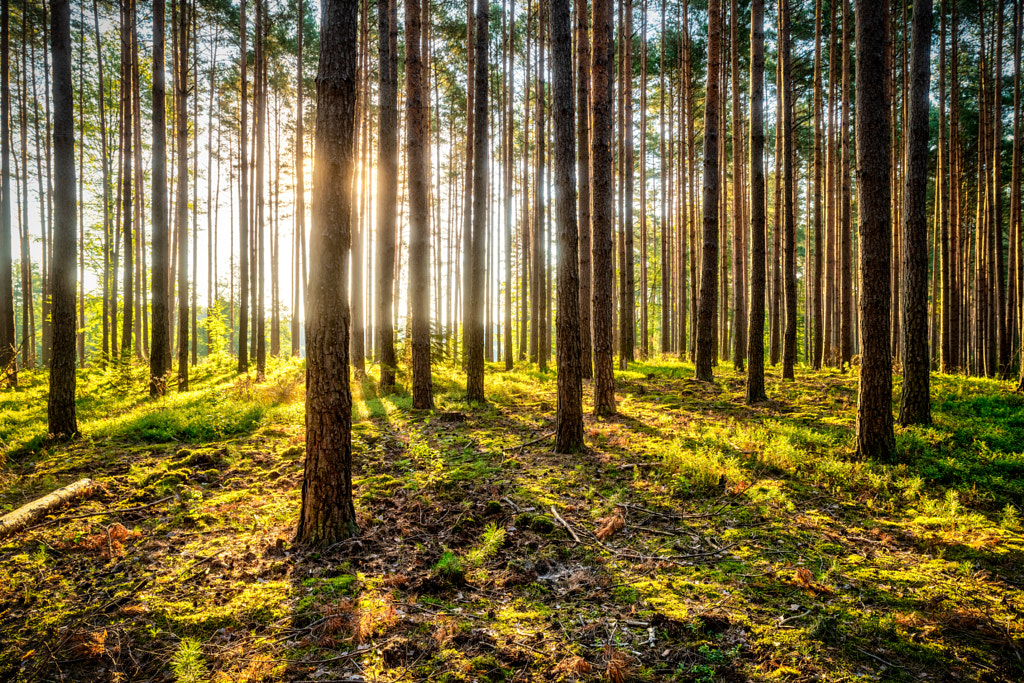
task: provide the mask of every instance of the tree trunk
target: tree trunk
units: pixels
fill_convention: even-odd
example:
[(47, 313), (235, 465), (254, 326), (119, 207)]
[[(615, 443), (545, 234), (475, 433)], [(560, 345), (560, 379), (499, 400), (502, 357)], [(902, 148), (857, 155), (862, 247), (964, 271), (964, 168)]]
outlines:
[[(76, 385), (75, 362), (75, 298), (76, 280), (75, 263), (77, 247), (75, 231), (76, 209), (75, 205), (74, 118), (71, 59), (70, 10), (69, 0), (51, 0), (51, 45), (54, 69), (53, 87), (54, 109), (54, 169), (57, 175), (54, 184), (54, 234), (52, 273), (52, 355), (50, 369), (48, 407), (48, 433), (56, 437), (72, 437), (78, 434), (75, 399)], [(7, 79), (5, 67), (3, 79)], [(7, 53), (5, 43), (3, 53)]]
[(797, 285), (796, 262), (796, 184), (797, 180), (795, 131), (793, 119), (795, 114), (794, 89), (791, 69), (790, 0), (781, 0), (781, 62), (783, 90), (782, 94), (783, 180), (783, 241), (784, 257), (783, 264), (785, 315), (783, 342), (783, 379), (794, 379), (797, 356)]
[(556, 328), (557, 370), (558, 393), (556, 419), (555, 451), (559, 453), (575, 453), (584, 449), (580, 339), (582, 332), (579, 313), (578, 238), (576, 220), (576, 197), (573, 84), (572, 37), (570, 10), (572, 0), (551, 0), (552, 89), (556, 195), (556, 219), (559, 253), (557, 287), (558, 294)]
[(377, 188), (377, 261), (376, 265), (377, 283), (377, 343), (380, 362), (380, 389), (383, 394), (394, 391), (396, 367), (393, 320), (394, 316), (393, 298), (395, 270), (395, 248), (398, 165), (397, 62), (397, 0), (384, 0), (378, 11), (380, 101)]
[(841, 48), (843, 52), (842, 59), (843, 81), (842, 85), (841, 144), (841, 160), (840, 247), (839, 307), (840, 311), (840, 368), (852, 360), (854, 346), (853, 336), (854, 314), (853, 286), (852, 211), (850, 131), (851, 69), (850, 59), (851, 47), (850, 24), (853, 18), (849, 0), (842, 0), (843, 11)]
[(914, 0), (911, 54), (911, 82), (909, 106), (909, 127), (906, 133), (907, 141), (903, 219), (904, 223), (903, 274), (904, 303), (903, 310), (903, 389), (900, 406), (899, 420), (902, 425), (929, 424), (931, 420), (929, 397), (930, 357), (928, 343), (928, 257), (927, 184), (928, 177), (930, 56), (932, 21), (931, 0)]
[(895, 449), (892, 408), (892, 366), (890, 350), (890, 293), (891, 225), (890, 205), (891, 157), (887, 152), (892, 143), (890, 128), (890, 97), (887, 74), (889, 49), (889, 13), (887, 0), (856, 0), (856, 100), (857, 161), (859, 184), (860, 283), (860, 312), (862, 348), (858, 396), (857, 427), (857, 454), (864, 459), (889, 460)]
[(703, 226), (702, 270), (697, 318), (697, 335), (695, 365), (697, 379), (709, 382), (713, 380), (712, 370), (714, 361), (714, 320), (718, 291), (717, 275), (719, 238), (719, 115), (718, 111), (719, 99), (721, 24), (721, 9), (719, 0), (709, 0), (708, 13), (709, 30), (704, 133)]
[(424, 133), (426, 128), (423, 83), (423, 65), (421, 57), (421, 35), (420, 0), (406, 0), (405, 12), (406, 44), (406, 152), (407, 156), (410, 235), (409, 244), (409, 306), (412, 322), (413, 407), (417, 409), (429, 409), (433, 407), (430, 350), (429, 273), (429, 258), (430, 254), (427, 173), (424, 148), (427, 143)]
[(743, 323), (747, 318), (746, 307), (744, 242), (743, 235), (746, 225), (743, 219), (743, 191), (742, 172), (743, 142), (739, 84), (739, 68), (738, 9), (736, 0), (732, 0), (731, 15), (733, 19), (730, 26), (731, 36), (730, 46), (731, 66), (733, 141), (732, 161), (733, 173), (733, 246), (732, 254), (733, 288), (733, 325), (734, 329), (733, 350), (734, 367), (739, 373), (744, 371), (747, 352), (747, 328)]
[[(813, 162), (814, 168), (813, 195), (814, 250), (812, 318), (813, 326), (811, 363), (814, 370), (821, 369), (824, 352), (824, 329), (823, 282), (824, 252), (822, 206), (823, 161), (822, 156), (823, 117), (821, 47), (822, 15), (822, 0), (815, 0), (815, 27), (814, 78), (814, 151)], [(831, 63), (835, 55), (831, 51), (829, 57)]]
[(152, 124), (152, 197), (151, 201), (152, 223), (152, 344), (150, 358), (150, 396), (162, 396), (166, 390), (166, 377), (171, 368), (171, 359), (169, 317), (169, 259), (168, 240), (166, 127), (165, 116), (166, 83), (165, 64), (165, 2), (156, 2), (153, 7)]
[(782, 273), (781, 269), (782, 215), (783, 211), (782, 194), (782, 151), (783, 87), (781, 49), (777, 46), (776, 63), (776, 105), (774, 155), (774, 192), (773, 231), (771, 265), (770, 341), (770, 365), (775, 366), (781, 359), (782, 333)]
[(751, 222), (750, 229), (751, 259), (751, 284), (747, 356), (748, 362), (746, 400), (748, 405), (767, 400), (764, 383), (764, 339), (766, 270), (766, 253), (763, 106), (764, 62), (764, 0), (752, 0), (751, 9), (750, 125), (750, 136)]
[(134, 19), (134, 6), (131, 0), (125, 0), (121, 5), (121, 24), (120, 29), (121, 51), (121, 96), (122, 146), (120, 152), (123, 156), (121, 216), (121, 231), (124, 242), (123, 283), (123, 298), (124, 312), (122, 318), (121, 351), (120, 361), (126, 364), (131, 362), (134, 306), (134, 268), (133, 223), (134, 212), (132, 192), (133, 170), (134, 159), (132, 150), (134, 121), (132, 102), (133, 79), (132, 74), (131, 41)]
[(357, 533), (351, 482), (351, 399), (348, 362), (349, 312), (347, 300), (354, 151), (356, 92), (356, 36), (357, 0), (324, 0), (317, 86), (317, 110), (307, 319), (306, 463), (296, 541), (305, 545), (328, 546)]
[[(0, 244), (0, 370), (5, 373), (9, 386), (17, 385), (16, 333), (14, 311), (13, 273), (12, 266), (10, 156), (10, 93), (9, 76), (10, 72), (9, 55), (9, 2), (4, 1), (0, 10), (0, 78), (0, 175)], [(73, 224), (75, 215), (73, 210), (71, 219)], [(68, 98), (72, 97), (69, 84)], [(70, 310), (74, 311), (73, 298)], [(74, 358), (72, 354), (72, 372), (74, 365)], [(70, 11), (65, 3), (63, 9)], [(70, 51), (70, 36), (67, 48)], [(74, 190), (72, 186), (72, 203)], [(72, 166), (72, 180), (74, 175)]]
[(239, 177), (240, 195), (239, 218), (239, 308), (238, 373), (248, 372), (249, 363), (248, 356), (249, 348), (247, 338), (249, 323), (249, 234), (248, 219), (249, 215), (248, 154), (248, 86), (247, 74), (248, 56), (246, 45), (247, 31), (246, 0), (240, 0), (240, 81), (241, 85), (240, 102), (239, 152), (240, 156)]
[(188, 139), (188, 63), (190, 19), (188, 0), (182, 0), (177, 8), (178, 32), (177, 46), (178, 50), (177, 68), (178, 72), (175, 79), (176, 99), (175, 121), (177, 133), (178, 166), (177, 173), (177, 203), (178, 297), (178, 390), (184, 391), (189, 389), (189, 303), (188, 252), (188, 178), (189, 174), (187, 149)]
[(488, 225), (487, 196), (489, 185), (488, 134), (489, 114), (489, 96), (488, 87), (489, 69), (488, 48), (489, 6), (487, 0), (477, 0), (475, 35), (474, 123), (473, 200), (473, 230), (470, 253), (466, 254), (466, 267), (471, 269), (470, 286), (467, 296), (469, 317), (466, 322), (467, 348), (467, 385), (466, 396), (468, 401), (484, 401), (484, 328), (483, 324), (484, 308), (485, 251)]
[(615, 283), (612, 235), (613, 205), (612, 164), (612, 128), (613, 124), (612, 91), (613, 46), (612, 33), (612, 0), (593, 0), (593, 47), (592, 70), (591, 205), (593, 288), (594, 414), (600, 416), (610, 415), (616, 412), (613, 367), (613, 292)]

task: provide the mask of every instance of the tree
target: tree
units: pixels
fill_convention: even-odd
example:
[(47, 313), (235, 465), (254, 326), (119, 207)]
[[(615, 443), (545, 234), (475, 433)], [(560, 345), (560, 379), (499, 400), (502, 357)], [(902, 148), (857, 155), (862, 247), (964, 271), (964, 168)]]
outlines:
[(354, 535), (358, 531), (352, 497), (351, 468), (351, 416), (352, 402), (349, 383), (348, 346), (350, 316), (347, 299), (353, 192), (356, 85), (356, 42), (357, 0), (324, 0), (317, 81), (317, 108), (306, 330), (307, 347), (306, 456), (300, 513), (295, 540), (305, 545), (326, 546)]
[(697, 336), (695, 366), (697, 379), (709, 382), (713, 380), (712, 369), (715, 355), (714, 342), (714, 319), (718, 293), (717, 277), (719, 232), (719, 93), (721, 38), (721, 8), (719, 0), (709, 0), (708, 9), (709, 34), (705, 110), (703, 198), (703, 232), (702, 271), (697, 318)]
[(52, 347), (48, 404), (48, 431), (55, 437), (72, 437), (78, 434), (75, 399), (76, 385), (75, 293), (76, 283), (75, 261), (77, 249), (75, 229), (76, 216), (75, 193), (76, 183), (74, 159), (74, 115), (71, 59), (70, 4), (67, 0), (51, 0), (51, 47), (53, 60), (54, 136), (54, 236), (52, 270)]
[(178, 157), (176, 218), (177, 222), (178, 280), (178, 389), (183, 392), (189, 388), (189, 318), (188, 239), (188, 180), (189, 174), (187, 149), (189, 125), (188, 118), (189, 31), (191, 25), (187, 0), (183, 0), (178, 7), (177, 50), (175, 87), (176, 93), (176, 106), (175, 119), (177, 135), (177, 151)]
[(12, 264), (10, 159), (11, 155), (9, 61), (9, 3), (5, 0), (0, 11), (0, 139), (0, 221), (0, 371), (4, 372), (10, 385), (17, 385), (17, 378), (13, 278)]
[(467, 347), (467, 401), (484, 401), (484, 354), (483, 295), (485, 272), (484, 260), (489, 216), (487, 209), (489, 182), (488, 149), (489, 97), (488, 88), (489, 68), (488, 51), (489, 5), (487, 0), (477, 0), (475, 34), (474, 115), (473, 208), (473, 228), (469, 251), (466, 256), (466, 266), (470, 271), (470, 288), (467, 294), (469, 316), (466, 321)]
[(797, 356), (797, 285), (796, 262), (796, 182), (798, 171), (796, 167), (796, 143), (794, 136), (795, 95), (791, 70), (791, 22), (789, 0), (780, 0), (780, 42), (782, 78), (782, 110), (783, 172), (782, 209), (783, 217), (783, 267), (785, 316), (783, 340), (783, 379), (794, 379)]
[(900, 406), (899, 420), (902, 425), (929, 424), (931, 420), (929, 397), (930, 358), (928, 340), (928, 246), (927, 193), (928, 177), (930, 56), (932, 23), (931, 0), (914, 0), (911, 54), (911, 85), (909, 107), (909, 128), (907, 132), (907, 166), (905, 174), (903, 224), (903, 287), (904, 291), (903, 322), (903, 389)]
[(557, 278), (558, 293), (556, 331), (558, 397), (557, 401), (555, 451), (559, 453), (576, 453), (584, 448), (580, 338), (582, 333), (579, 311), (578, 239), (576, 217), (576, 193), (574, 127), (572, 40), (570, 13), (571, 0), (551, 0), (551, 27), (554, 151), (555, 155), (556, 217), (559, 260)]
[(856, 0), (856, 129), (859, 188), (860, 298), (861, 362), (858, 391), (857, 430), (857, 453), (862, 458), (886, 460), (892, 456), (895, 446), (892, 409), (892, 365), (890, 351), (890, 303), (891, 225), (890, 210), (891, 156), (878, 150), (888, 150), (892, 144), (890, 124), (890, 95), (887, 83), (889, 40), (889, 13), (887, 0)]
[(591, 60), (587, 0), (575, 0), (576, 39), (577, 137), (578, 189), (578, 230), (580, 338), (581, 370), (583, 379), (589, 379), (593, 376), (591, 321), (592, 266), (591, 261), (591, 208), (590, 141), (591, 129), (589, 100), (590, 96)]
[(397, 57), (397, 0), (384, 0), (378, 8), (380, 102), (377, 183), (377, 200), (376, 271), (377, 277), (376, 304), (377, 343), (380, 362), (380, 389), (383, 394), (394, 390), (396, 369), (393, 302), (395, 261), (395, 245), (398, 168)]
[(240, 103), (239, 152), (240, 156), (239, 177), (240, 198), (239, 211), (239, 311), (238, 373), (248, 372), (248, 345), (247, 338), (249, 322), (249, 232), (248, 219), (249, 215), (248, 152), (248, 92), (247, 69), (248, 59), (246, 43), (247, 35), (246, 0), (240, 0), (240, 82), (241, 86)]
[(150, 358), (150, 392), (153, 397), (163, 395), (166, 390), (165, 378), (171, 367), (171, 353), (169, 315), (169, 259), (168, 244), (166, 127), (165, 118), (166, 81), (165, 66), (165, 2), (155, 2), (153, 8), (152, 124), (152, 197), (151, 202), (152, 220), (152, 344)]
[(750, 174), (751, 184), (750, 207), (751, 285), (748, 329), (746, 402), (750, 405), (767, 399), (764, 384), (764, 338), (766, 271), (766, 245), (763, 106), (764, 64), (764, 0), (752, 0), (751, 9), (750, 121)]
[(409, 248), (409, 304), (412, 323), (413, 408), (428, 409), (433, 407), (430, 349), (429, 291), (429, 264), (430, 246), (427, 174), (425, 155), (426, 106), (423, 84), (423, 64), (421, 56), (421, 35), (420, 0), (406, 0), (405, 14), (406, 40), (406, 144), (410, 233)]
[(613, 42), (612, 37), (612, 0), (593, 0), (592, 101), (591, 174), (591, 207), (593, 290), (594, 413), (599, 416), (610, 415), (616, 412), (613, 367), (613, 290), (615, 285), (613, 244), (612, 240), (613, 198), (612, 170), (613, 166), (612, 139), (613, 118), (612, 97)]
[[(812, 367), (816, 370), (821, 369), (824, 347), (823, 292), (823, 261), (824, 251), (822, 215), (822, 182), (823, 178), (822, 157), (822, 124), (823, 106), (821, 54), (822, 0), (815, 0), (815, 22), (814, 83), (814, 160), (813, 209), (814, 237), (813, 302), (811, 307), (813, 318)], [(829, 58), (834, 66), (834, 52), (830, 51)], [(833, 25), (831, 34), (835, 33)]]

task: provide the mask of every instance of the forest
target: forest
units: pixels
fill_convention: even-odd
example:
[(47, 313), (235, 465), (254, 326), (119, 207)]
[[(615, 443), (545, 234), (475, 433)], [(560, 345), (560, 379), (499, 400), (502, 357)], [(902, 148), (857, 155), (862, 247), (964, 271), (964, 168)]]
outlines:
[(1024, 102), (1024, 0), (403, 0), (3, 0), (0, 4), (0, 681), (382, 681), (765, 681), (1024, 681)]

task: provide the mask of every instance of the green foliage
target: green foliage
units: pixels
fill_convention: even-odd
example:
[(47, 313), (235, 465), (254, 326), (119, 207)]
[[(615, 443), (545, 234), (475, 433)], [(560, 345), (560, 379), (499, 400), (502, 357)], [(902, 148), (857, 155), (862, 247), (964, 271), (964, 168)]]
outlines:
[(171, 668), (177, 683), (203, 683), (207, 680), (208, 674), (207, 664), (203, 655), (201, 645), (196, 641), (190, 638), (184, 638), (180, 643), (171, 660)]
[(467, 561), (474, 566), (482, 566), (495, 555), (498, 550), (502, 547), (506, 539), (506, 528), (500, 527), (495, 522), (489, 522), (485, 528), (479, 544), (467, 554)]
[(434, 573), (440, 578), (453, 583), (459, 581), (463, 575), (463, 567), (461, 558), (454, 552), (448, 549), (445, 549), (436, 563), (433, 568)]

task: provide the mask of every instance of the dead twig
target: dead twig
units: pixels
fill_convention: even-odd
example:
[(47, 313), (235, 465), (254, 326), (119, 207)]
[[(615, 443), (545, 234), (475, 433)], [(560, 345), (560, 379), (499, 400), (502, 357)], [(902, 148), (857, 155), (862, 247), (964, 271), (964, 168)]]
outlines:
[(582, 543), (580, 539), (574, 530), (569, 524), (566, 520), (561, 517), (554, 506), (551, 506), (551, 511), (556, 520), (562, 524), (569, 532), (577, 544)]
[(547, 439), (554, 436), (555, 432), (548, 432), (537, 438), (514, 446), (508, 447), (503, 449), (504, 452), (519, 450)]
[(106, 515), (111, 515), (144, 510), (168, 501), (174, 498), (174, 496), (168, 496), (144, 505), (127, 508), (100, 511), (56, 518), (35, 525), (26, 529), (28, 531), (59, 523), (73, 520)]

